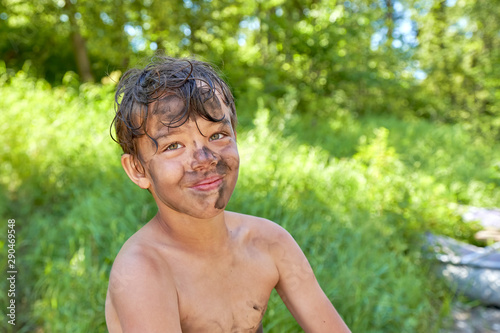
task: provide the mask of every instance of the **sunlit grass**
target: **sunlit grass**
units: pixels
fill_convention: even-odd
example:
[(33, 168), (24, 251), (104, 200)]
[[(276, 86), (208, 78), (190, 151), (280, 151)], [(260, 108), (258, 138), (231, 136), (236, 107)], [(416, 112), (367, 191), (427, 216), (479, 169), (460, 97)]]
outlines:
[[(390, 117), (356, 119), (345, 113), (325, 119), (289, 116), (285, 120), (270, 116), (271, 111), (260, 107), (251, 126), (244, 126), (237, 136), (242, 163), (238, 184), (228, 209), (268, 218), (284, 226), (296, 239), (309, 259), (324, 290), (354, 332), (432, 332), (438, 329), (451, 295), (430, 275), (426, 262), (420, 255), (420, 235), (428, 229), (459, 238), (469, 239), (474, 228), (462, 222), (453, 207), (460, 203), (491, 207), (500, 201), (499, 174), (495, 166), (500, 160), (498, 146), (473, 137), (459, 126), (438, 126), (422, 121), (406, 122)], [(109, 139), (109, 125), (113, 112), (112, 86), (88, 85), (53, 89), (42, 81), (35, 81), (20, 74), (3, 85), (0, 105), (5, 121), (0, 124), (0, 133), (4, 141), (0, 148), (0, 203), (1, 214), (16, 219), (18, 228), (19, 272), (19, 332), (31, 332), (39, 328), (46, 332), (105, 332), (104, 305), (108, 273), (114, 258), (124, 241), (156, 212), (151, 196), (132, 184), (121, 169), (118, 146)], [(274, 292), (265, 319), (266, 332), (301, 332)]]

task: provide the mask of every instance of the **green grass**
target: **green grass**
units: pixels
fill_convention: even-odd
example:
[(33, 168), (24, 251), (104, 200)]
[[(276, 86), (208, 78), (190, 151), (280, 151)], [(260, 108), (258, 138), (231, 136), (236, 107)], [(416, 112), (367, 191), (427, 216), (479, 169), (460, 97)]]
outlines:
[[(428, 229), (462, 239), (470, 239), (475, 227), (462, 222), (456, 211), (456, 205), (498, 206), (500, 201), (499, 146), (474, 136), (458, 125), (438, 125), (419, 120), (402, 120), (390, 117), (354, 118), (345, 111), (323, 119), (311, 119), (289, 115), (274, 117), (262, 105), (255, 115), (245, 114), (241, 118), (246, 120), (238, 134), (241, 163), (240, 177), (228, 209), (268, 218), (284, 226), (296, 239), (309, 259), (323, 288), (353, 332), (437, 332), (447, 313), (451, 294), (430, 274), (429, 265), (422, 257), (420, 236)], [(68, 77), (66, 86), (53, 88), (43, 81), (37, 81), (20, 74), (7, 80), (5, 73), (0, 76), (2, 95), (0, 109), (5, 120), (0, 125), (0, 130), (4, 143), (0, 148), (0, 209), (3, 219), (15, 218), (17, 231), (18, 287), (18, 332), (105, 332), (104, 305), (108, 274), (114, 258), (124, 241), (155, 214), (155, 206), (152, 198), (129, 181), (120, 166), (118, 146), (109, 138), (109, 126), (113, 113), (113, 86), (73, 85)], [(274, 292), (264, 320), (267, 332), (301, 332), (299, 328)], [(6, 253), (6, 237), (0, 236), (1, 257)], [(0, 297), (3, 305), (7, 296), (3, 293)], [(0, 286), (3, 291), (6, 281), (2, 278)]]

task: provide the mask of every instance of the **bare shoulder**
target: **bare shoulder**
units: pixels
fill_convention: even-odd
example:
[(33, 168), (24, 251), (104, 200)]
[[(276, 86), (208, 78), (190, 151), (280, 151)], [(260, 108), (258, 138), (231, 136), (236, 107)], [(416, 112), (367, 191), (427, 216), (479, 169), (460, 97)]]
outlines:
[(129, 289), (131, 285), (138, 282), (145, 277), (149, 277), (155, 279), (155, 277), (168, 277), (168, 267), (165, 266), (161, 257), (152, 246), (141, 241), (140, 237), (133, 235), (122, 247), (114, 261), (110, 275), (110, 291), (117, 292), (125, 289)]
[(110, 275), (106, 305), (106, 317), (110, 332), (120, 332), (124, 331), (137, 332), (146, 329), (146, 331), (158, 331), (162, 327), (167, 327), (173, 332), (180, 332), (179, 315), (175, 285), (167, 263), (154, 245), (146, 241), (144, 231), (139, 231), (126, 242), (115, 259)]
[(261, 250), (266, 252), (272, 257), (278, 266), (287, 253), (292, 254), (298, 254), (301, 260), (303, 254), (298, 245), (290, 233), (278, 224), (267, 219), (238, 213), (226, 212), (229, 221), (234, 221), (231, 223), (246, 231), (248, 239), (256, 245), (260, 245)]
[(233, 223), (231, 224), (243, 227), (253, 234), (271, 240), (276, 239), (276, 237), (282, 238), (283, 237), (287, 238), (292, 236), (282, 227), (278, 224), (270, 220), (264, 218), (238, 213), (226, 211), (226, 217)]

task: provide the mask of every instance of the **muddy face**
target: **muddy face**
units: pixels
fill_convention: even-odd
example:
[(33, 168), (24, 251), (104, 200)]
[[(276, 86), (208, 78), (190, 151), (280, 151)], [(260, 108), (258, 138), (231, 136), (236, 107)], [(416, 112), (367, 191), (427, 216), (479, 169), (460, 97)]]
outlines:
[[(169, 209), (199, 218), (208, 218), (221, 212), (226, 206), (232, 194), (237, 181), (239, 166), (239, 157), (236, 142), (236, 138), (229, 119), (229, 109), (223, 106), (222, 110), (214, 115), (222, 115), (224, 120), (217, 122), (209, 121), (202, 118), (187, 121), (179, 127), (171, 128), (164, 125), (162, 114), (155, 116), (156, 120), (150, 131), (151, 135), (158, 143), (158, 149), (152, 144), (150, 139), (146, 137), (140, 138), (139, 145), (144, 157), (146, 173), (150, 180), (150, 189), (160, 209)], [(171, 114), (166, 112), (169, 119)]]

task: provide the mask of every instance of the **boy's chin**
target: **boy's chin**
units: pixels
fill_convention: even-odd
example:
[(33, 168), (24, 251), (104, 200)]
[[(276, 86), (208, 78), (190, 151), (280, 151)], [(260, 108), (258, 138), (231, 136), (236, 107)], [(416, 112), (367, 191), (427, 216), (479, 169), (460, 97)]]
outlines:
[(201, 207), (193, 209), (189, 209), (182, 211), (182, 210), (178, 212), (180, 212), (197, 219), (210, 219), (215, 217), (222, 213), (225, 210), (226, 204), (223, 205), (222, 208), (216, 208), (215, 205), (211, 204), (209, 206), (202, 208)]
[(224, 211), (231, 197), (233, 191), (228, 191), (227, 187), (218, 191), (213, 191), (209, 193), (194, 193), (186, 192), (189, 194), (179, 197), (172, 195), (159, 196), (153, 193), (154, 198), (162, 215), (164, 214), (167, 216), (173, 213), (172, 217), (178, 214), (198, 219), (210, 219), (216, 217)]
[[(165, 209), (160, 210), (167, 214), (171, 214), (168, 212), (175, 211), (175, 213), (191, 217), (197, 219), (211, 219), (223, 213), (227, 205), (227, 202), (223, 205), (218, 205), (212, 204), (206, 207), (194, 207), (196, 208), (191, 207), (185, 208), (187, 207), (169, 207)], [(220, 207), (222, 208), (217, 208)]]
[(225, 205), (224, 208), (220, 209), (216, 209), (214, 208), (209, 211), (206, 211), (202, 213), (191, 216), (194, 217), (198, 219), (210, 219), (214, 218), (224, 212), (225, 208)]

